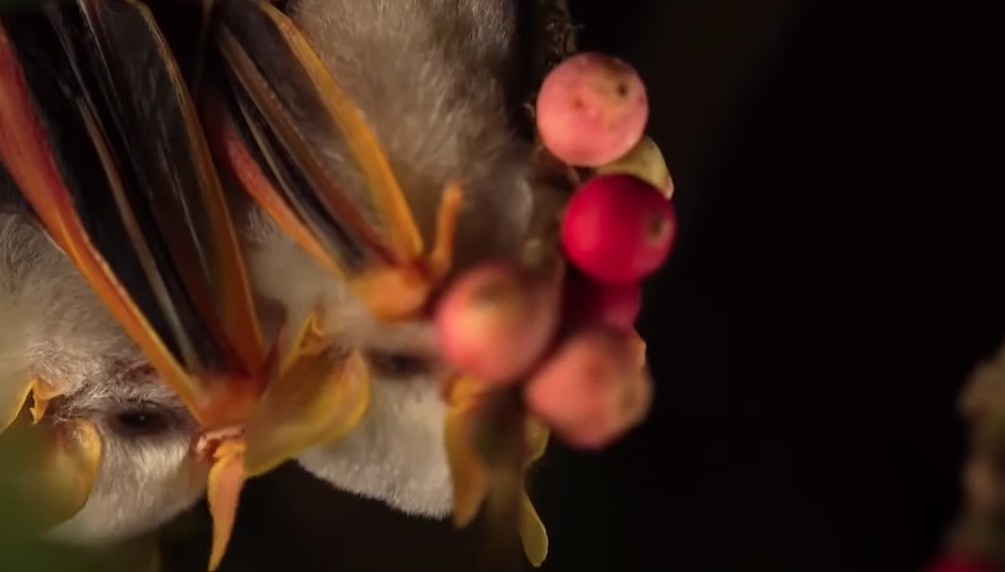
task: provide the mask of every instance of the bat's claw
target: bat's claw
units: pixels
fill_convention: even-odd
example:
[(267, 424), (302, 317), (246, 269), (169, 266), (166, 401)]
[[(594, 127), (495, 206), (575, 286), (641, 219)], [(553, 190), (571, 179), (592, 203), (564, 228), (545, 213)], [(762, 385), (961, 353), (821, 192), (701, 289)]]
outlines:
[(32, 382), (32, 404), (29, 410), (33, 424), (38, 424), (43, 420), (51, 402), (55, 399), (63, 395), (62, 391), (57, 390), (48, 384), (40, 380), (36, 380)]
[(408, 265), (391, 267), (381, 267), (366, 273), (353, 281), (351, 289), (376, 320), (383, 322), (395, 322), (413, 318), (425, 305), (429, 298), (433, 285), (419, 267)]
[[(208, 460), (215, 460), (219, 458), (221, 449), (225, 443), (242, 441), (245, 429), (243, 425), (234, 425), (207, 431), (201, 434), (198, 438), (194, 447), (194, 452), (198, 458)], [(233, 445), (229, 445), (223, 450), (228, 450), (232, 449)]]
[(445, 190), (439, 207), (434, 245), (431, 251), (423, 259), (405, 263), (399, 266), (380, 267), (365, 273), (353, 281), (354, 292), (378, 321), (391, 322), (412, 318), (426, 306), (431, 293), (449, 273), (453, 265), (457, 224), (463, 204), (463, 191), (459, 184), (451, 183)]
[(64, 394), (47, 383), (38, 379), (31, 379), (22, 385), (4, 388), (0, 388), (0, 433), (3, 433), (20, 416), (26, 405), (32, 420), (32, 424), (37, 424), (42, 421), (52, 400)]

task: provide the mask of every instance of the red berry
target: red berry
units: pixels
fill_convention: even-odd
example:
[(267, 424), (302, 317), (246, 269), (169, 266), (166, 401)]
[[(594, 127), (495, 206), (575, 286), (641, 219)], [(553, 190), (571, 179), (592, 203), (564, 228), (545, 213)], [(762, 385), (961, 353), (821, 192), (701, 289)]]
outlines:
[(461, 372), (488, 383), (501, 384), (514, 382), (540, 358), (557, 327), (559, 311), (557, 297), (550, 292), (545, 285), (534, 283), (507, 265), (495, 264), (476, 269), (461, 277), (442, 299), (436, 312), (435, 323), (440, 347), (446, 360)]
[(581, 270), (598, 281), (609, 284), (623, 284), (637, 282), (645, 278), (661, 266), (669, 254), (676, 232), (676, 222), (673, 208), (656, 189), (639, 179), (629, 175), (605, 175), (593, 178), (575, 193), (568, 206), (563, 223), (562, 234), (564, 249), (570, 260)]
[(550, 72), (543, 83), (537, 100), (536, 113), (538, 131), (542, 141), (552, 154), (569, 164), (586, 167), (599, 167), (627, 154), (642, 139), (648, 117), (648, 104), (645, 86), (635, 70), (623, 61), (596, 53), (582, 53), (567, 59)]

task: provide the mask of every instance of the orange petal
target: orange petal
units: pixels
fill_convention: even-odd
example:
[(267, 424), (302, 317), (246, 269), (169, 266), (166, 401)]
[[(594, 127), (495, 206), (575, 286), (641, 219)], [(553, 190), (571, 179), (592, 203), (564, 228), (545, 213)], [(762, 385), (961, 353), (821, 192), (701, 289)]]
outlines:
[(213, 536), (209, 570), (214, 571), (218, 568), (226, 551), (234, 526), (241, 492), (245, 479), (243, 456), (243, 444), (239, 441), (226, 441), (221, 443), (217, 451), (217, 459), (209, 474), (208, 501), (213, 521)]

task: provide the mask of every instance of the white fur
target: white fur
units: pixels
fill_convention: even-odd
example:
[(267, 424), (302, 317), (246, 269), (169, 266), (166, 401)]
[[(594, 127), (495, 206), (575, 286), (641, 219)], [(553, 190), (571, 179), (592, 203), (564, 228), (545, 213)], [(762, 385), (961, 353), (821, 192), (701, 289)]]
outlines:
[[(515, 1), (503, 0), (297, 0), (291, 14), (331, 72), (361, 110), (386, 152), (429, 245), (441, 192), (449, 181), (461, 181), (465, 192), (465, 204), (457, 246), (460, 265), (489, 256), (513, 256), (522, 238), (532, 205), (527, 176), (531, 147), (511, 133), (511, 111), (506, 106), (507, 87), (502, 78), (516, 66), (512, 53), (516, 30)], [(368, 195), (357, 168), (340, 140), (331, 140), (320, 149), (345, 193), (362, 197)]]
[[(42, 233), (19, 217), (0, 214), (0, 359), (14, 367), (2, 366), (0, 384), (25, 383), (22, 374), (40, 378), (65, 394), (52, 403), (45, 422), (58, 423), (63, 419), (83, 418), (95, 423), (103, 439), (103, 456), (100, 472), (92, 494), (82, 511), (50, 532), (54, 539), (74, 543), (101, 544), (113, 543), (150, 531), (189, 507), (201, 496), (205, 481), (205, 469), (193, 463), (187, 452), (197, 427), (175, 395), (167, 389), (149, 367), (140, 352), (105, 309), (83, 278)], [(150, 435), (126, 435), (115, 431), (112, 422), (118, 413), (139, 405), (164, 415), (171, 422), (165, 431)]]
[[(386, 151), (429, 245), (441, 190), (452, 180), (461, 180), (465, 193), (465, 206), (458, 231), (456, 269), (490, 256), (515, 257), (530, 216), (531, 198), (527, 176), (529, 148), (510, 132), (502, 75), (511, 70), (515, 25), (514, 2), (504, 0), (298, 0), (292, 15), (332, 72), (361, 109)], [(435, 340), (429, 323), (398, 324), (392, 327), (376, 324), (359, 303), (257, 211), (253, 209), (247, 231), (250, 264), (260, 295), (282, 304), (295, 324), (317, 307), (324, 308), (329, 334), (356, 348), (428, 357), (435, 372), (407, 377), (377, 375), (372, 407), (360, 428), (343, 441), (307, 452), (299, 460), (308, 471), (340, 488), (382, 501), (405, 513), (435, 517), (447, 516), (452, 507), (452, 488), (443, 444), (445, 408), (439, 393)], [(331, 141), (321, 149), (345, 191), (365, 195), (360, 176), (340, 141)]]
[[(304, 453), (299, 462), (311, 473), (342, 489), (382, 501), (405, 513), (430, 516), (443, 516), (449, 512), (452, 500), (443, 442), (443, 423), (445, 407), (439, 395), (437, 378), (429, 376), (407, 378), (376, 377), (371, 408), (361, 425), (344, 440)], [(436, 350), (428, 323), (410, 324), (387, 327), (375, 323), (358, 303), (346, 294), (344, 289), (303, 251), (285, 237), (274, 235), (251, 250), (251, 267), (262, 294), (285, 303), (291, 325), (301, 323), (314, 308), (324, 308), (327, 333), (359, 348), (406, 352), (415, 355), (429, 355)]]

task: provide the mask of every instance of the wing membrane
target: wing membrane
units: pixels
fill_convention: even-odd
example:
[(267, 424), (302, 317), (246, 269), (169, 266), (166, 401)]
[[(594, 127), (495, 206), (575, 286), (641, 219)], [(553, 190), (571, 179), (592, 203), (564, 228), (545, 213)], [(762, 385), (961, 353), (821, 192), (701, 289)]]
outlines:
[(239, 93), (234, 96), (231, 107), (240, 111), (240, 119), (231, 116), (220, 95), (214, 94), (204, 98), (204, 120), (217, 161), (252, 197), (286, 233), (328, 270), (339, 277), (345, 277), (344, 268), (361, 268), (363, 263), (363, 254), (353, 247), (354, 243), (333, 220), (312, 193), (296, 190), (307, 185), (289, 158), (264, 126), (259, 114)]
[(263, 382), (253, 374), (266, 360), (242, 257), (218, 178), (181, 77), (147, 9), (131, 0), (80, 0), (74, 4), (47, 4), (43, 17), (36, 13), (9, 18), (0, 41), (0, 158), (59, 246), (75, 262), (122, 325), (202, 421), (214, 424), (240, 413), (232, 398), (239, 393), (257, 397)]
[[(286, 198), (293, 204), (309, 201), (308, 195), (313, 194), (341, 230), (340, 241), (349, 241), (342, 249), (364, 253), (362, 263), (346, 258), (343, 252), (334, 253), (347, 273), (354, 274), (377, 265), (388, 266), (404, 265), (419, 258), (423, 252), (423, 242), (405, 197), (391, 170), (387, 157), (363, 117), (293, 23), (276, 8), (265, 2), (227, 2), (222, 8), (217, 40), (226, 68), (231, 75), (235, 89), (251, 103), (274, 138), (303, 175), (308, 184), (287, 190)], [(368, 193), (364, 196), (349, 193), (337, 184), (356, 171), (360, 173)], [(339, 164), (343, 148), (356, 165)]]
[[(80, 3), (93, 41), (93, 50), (77, 50), (77, 60), (88, 60), (93, 75), (102, 81), (96, 90), (104, 94), (104, 105), (95, 108), (107, 110), (105, 124), (114, 126), (119, 140), (128, 147), (128, 157), (137, 182), (134, 203), (145, 202), (175, 266), (182, 269), (181, 280), (219, 346), (232, 345), (242, 365), (257, 365), (265, 355), (254, 314), (242, 256), (207, 145), (198, 124), (198, 118), (179, 71), (148, 9), (133, 0), (86, 0)], [(77, 78), (83, 83), (88, 75)]]

